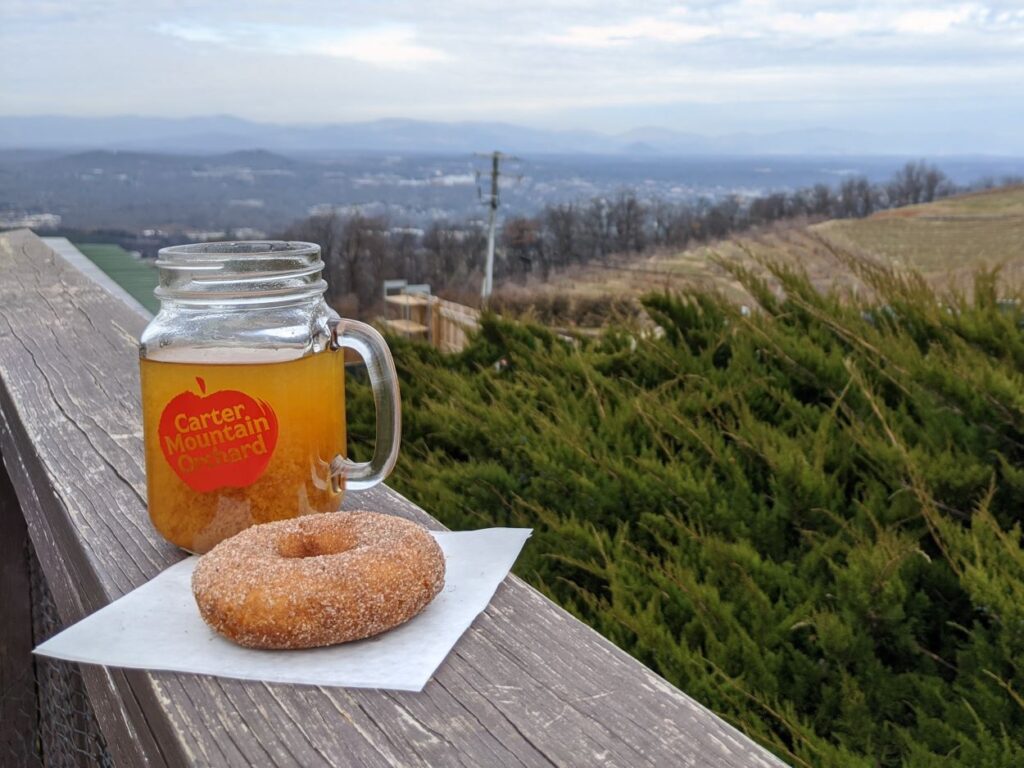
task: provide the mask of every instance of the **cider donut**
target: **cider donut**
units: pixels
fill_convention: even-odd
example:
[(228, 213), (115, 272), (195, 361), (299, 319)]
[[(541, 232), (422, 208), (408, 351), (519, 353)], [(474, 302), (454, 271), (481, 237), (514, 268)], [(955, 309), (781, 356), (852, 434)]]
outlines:
[(420, 525), (394, 516), (363, 511), (316, 514), (253, 526), (222, 542), (201, 557), (192, 574), (192, 590), (203, 619), (218, 632), (242, 646), (265, 649), (295, 649), (325, 646), (373, 636), (402, 624), (420, 612), (444, 586), (445, 558), (434, 538)]

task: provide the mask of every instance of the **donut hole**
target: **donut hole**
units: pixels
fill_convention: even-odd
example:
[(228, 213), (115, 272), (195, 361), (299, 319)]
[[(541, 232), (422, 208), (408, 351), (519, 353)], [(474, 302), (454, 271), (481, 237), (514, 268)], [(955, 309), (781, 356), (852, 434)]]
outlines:
[(300, 532), (295, 532), (284, 535), (278, 542), (278, 554), (285, 558), (304, 558), (334, 555), (353, 549), (356, 545), (355, 538), (349, 531), (321, 531), (315, 534)]

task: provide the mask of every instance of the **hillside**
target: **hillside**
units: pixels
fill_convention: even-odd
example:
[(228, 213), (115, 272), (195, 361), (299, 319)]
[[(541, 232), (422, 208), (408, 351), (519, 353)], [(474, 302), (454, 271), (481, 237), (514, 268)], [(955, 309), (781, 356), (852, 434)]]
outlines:
[(635, 299), (647, 292), (690, 288), (715, 289), (744, 304), (752, 301), (736, 278), (718, 262), (741, 264), (763, 274), (756, 259), (765, 258), (799, 265), (819, 288), (830, 286), (861, 287), (858, 279), (840, 266), (829, 250), (838, 249), (893, 268), (916, 270), (934, 287), (969, 286), (975, 269), (1001, 267), (1005, 276), (1013, 280), (1024, 279), (1024, 186), (1014, 186), (943, 199), (937, 202), (884, 211), (865, 219), (835, 220), (814, 224), (792, 222), (724, 241), (679, 252), (629, 257), (572, 269), (556, 275), (547, 283), (530, 282), (523, 286), (505, 286), (501, 292), (503, 300), (514, 303), (549, 302), (554, 295), (585, 305), (606, 297)]
[(942, 200), (934, 203), (884, 211), (860, 221), (832, 221), (810, 228), (832, 242), (882, 260), (894, 266), (919, 270), (934, 283), (959, 282), (979, 267), (990, 267), (1004, 264), (1009, 275), (1024, 275), (1024, 185), (996, 190), (989, 190)]

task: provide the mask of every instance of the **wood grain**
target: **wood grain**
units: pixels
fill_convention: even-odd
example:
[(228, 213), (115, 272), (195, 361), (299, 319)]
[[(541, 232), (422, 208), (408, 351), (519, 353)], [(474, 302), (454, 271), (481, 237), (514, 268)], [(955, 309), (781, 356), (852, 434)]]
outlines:
[(0, 766), (40, 766), (36, 746), (38, 738), (38, 711), (34, 677), (32, 608), (31, 604), (28, 553), (28, 535), (15, 492), (6, 472), (0, 466), (0, 605), (3, 609), (0, 625)]
[[(86, 668), (86, 683), (114, 758), (123, 765), (440, 766), (769, 766), (783, 763), (513, 576), (509, 577), (421, 694), (263, 684), (199, 676)], [(146, 322), (65, 262), (28, 231), (0, 234), (0, 445), (35, 546), (66, 622), (73, 622), (142, 583), (183, 556), (154, 532), (147, 519), (135, 340)], [(440, 527), (429, 515), (388, 488), (347, 496), (346, 506), (378, 509)]]

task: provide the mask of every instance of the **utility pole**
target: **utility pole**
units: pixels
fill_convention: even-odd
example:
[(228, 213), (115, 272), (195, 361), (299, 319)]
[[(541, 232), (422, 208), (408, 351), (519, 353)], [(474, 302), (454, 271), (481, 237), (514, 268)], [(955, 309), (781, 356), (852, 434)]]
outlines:
[(489, 211), (488, 234), (485, 274), (482, 287), (482, 298), (485, 306), (493, 290), (493, 272), (495, 249), (495, 242), (497, 210), (499, 202), (499, 188), (500, 160), (502, 156), (500, 152), (494, 151), (491, 156), (492, 160), (491, 179), (491, 192), (489, 200)]
[[(499, 177), (501, 172), (500, 167), (502, 161), (518, 162), (520, 158), (506, 154), (496, 150), (489, 154), (477, 154), (476, 157), (489, 157), (491, 161), (491, 188), (487, 203), (489, 210), (487, 252), (486, 256), (485, 271), (481, 292), (482, 299), (485, 307), (493, 291), (493, 278), (496, 238), (497, 213), (499, 205)], [(484, 197), (478, 185), (479, 197)], [(477, 181), (482, 174), (477, 171)]]

